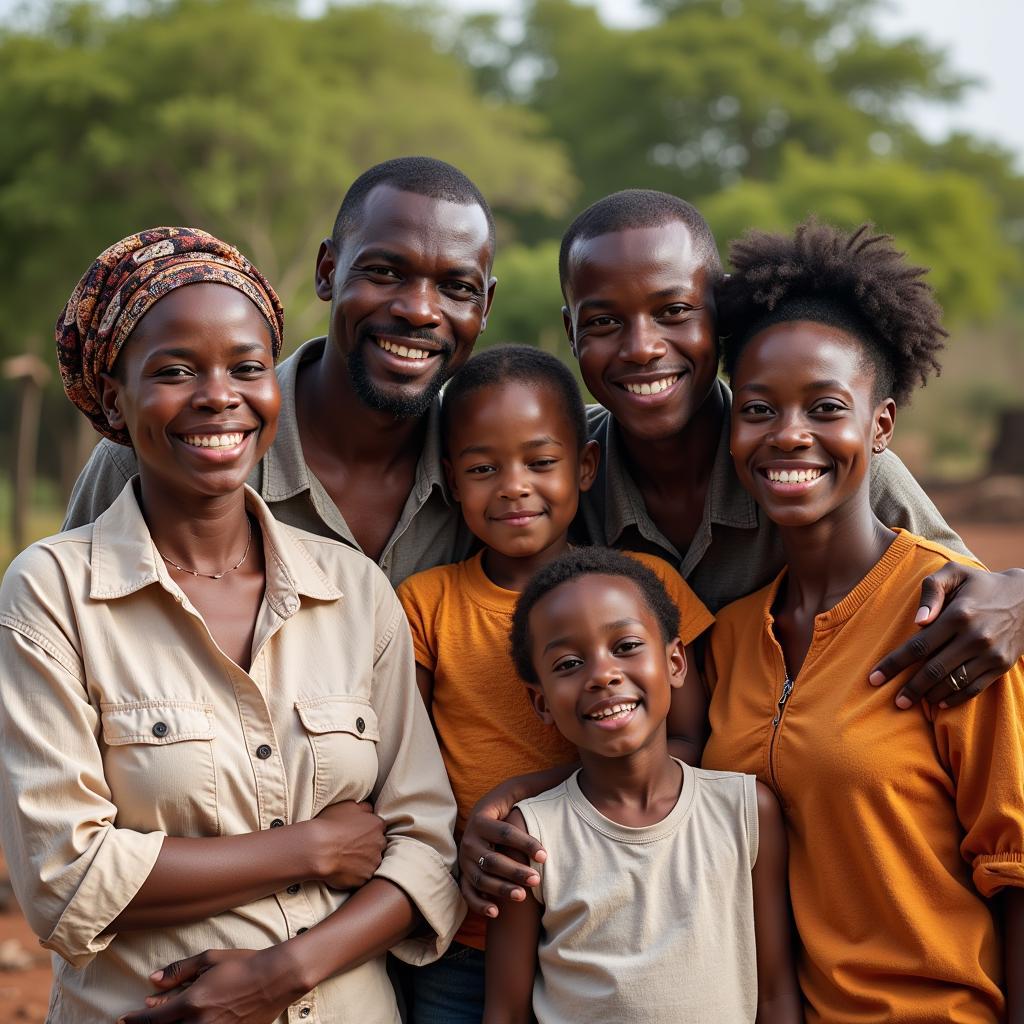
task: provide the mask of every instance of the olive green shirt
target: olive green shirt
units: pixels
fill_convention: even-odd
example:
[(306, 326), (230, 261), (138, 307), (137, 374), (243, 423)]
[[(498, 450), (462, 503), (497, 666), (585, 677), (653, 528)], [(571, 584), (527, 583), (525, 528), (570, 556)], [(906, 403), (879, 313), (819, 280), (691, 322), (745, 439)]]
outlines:
[[(769, 583), (783, 567), (784, 557), (776, 529), (738, 480), (729, 451), (729, 422), (732, 398), (729, 388), (719, 380), (725, 413), (700, 525), (686, 552), (681, 552), (664, 536), (648, 513), (641, 492), (627, 469), (627, 456), (618, 429), (609, 411), (599, 405), (588, 406), (588, 436), (599, 443), (602, 453), (598, 474), (592, 489), (581, 496), (581, 507), (573, 530), (580, 541), (657, 554), (674, 566), (713, 614), (725, 605)], [(886, 526), (902, 528), (963, 553), (970, 554), (898, 457), (888, 450), (872, 459), (870, 486), (873, 511)]]
[[(300, 365), (322, 357), (326, 339), (322, 337), (309, 340), (279, 365), (277, 371), (282, 397), (278, 429), (274, 442), (247, 481), (259, 493), (279, 521), (320, 536), (335, 539), (361, 551), (340, 510), (305, 462), (299, 433), (296, 402), (296, 383)], [(448, 503), (441, 456), (440, 399), (428, 411), (425, 441), (412, 488), (394, 530), (377, 563), (394, 586), (413, 573), (468, 558), (475, 541), (464, 524), (458, 508)], [(133, 449), (104, 439), (97, 445), (74, 486), (62, 529), (69, 530), (92, 522), (113, 503), (127, 481), (139, 472)]]

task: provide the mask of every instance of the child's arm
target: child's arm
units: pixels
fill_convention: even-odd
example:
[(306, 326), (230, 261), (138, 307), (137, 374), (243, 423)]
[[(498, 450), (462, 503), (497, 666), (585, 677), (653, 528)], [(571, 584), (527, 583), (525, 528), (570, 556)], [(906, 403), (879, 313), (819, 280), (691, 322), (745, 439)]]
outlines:
[[(529, 898), (522, 902), (507, 905), (500, 918), (488, 922), (485, 961), (485, 1004), (483, 1024), (531, 1024), (534, 1020), (532, 1009), (532, 994), (537, 965), (537, 952), (541, 920), (541, 907), (535, 899)], [(508, 817), (508, 823), (526, 833), (525, 819), (517, 808), (513, 808)], [(525, 865), (525, 858), (511, 851), (507, 852)]]
[(685, 646), (687, 669), (684, 685), (673, 690), (671, 705), (667, 721), (670, 753), (690, 765), (699, 765), (708, 733), (708, 698), (706, 689), (700, 673), (693, 643)]
[(1005, 901), (1005, 931), (1004, 938), (1005, 976), (1007, 980), (1007, 1024), (1024, 1024), (1024, 889), (1014, 887), (1006, 890)]
[(775, 796), (767, 786), (757, 783), (759, 838), (757, 858), (752, 872), (757, 958), (758, 1000), (757, 1024), (791, 1024), (803, 1021), (802, 1001), (796, 976), (793, 955), (794, 935), (790, 909), (787, 867), (788, 847), (782, 814)]
[(416, 683), (425, 706), (430, 713), (432, 705), (432, 698), (434, 683), (434, 672), (417, 663), (415, 667)]

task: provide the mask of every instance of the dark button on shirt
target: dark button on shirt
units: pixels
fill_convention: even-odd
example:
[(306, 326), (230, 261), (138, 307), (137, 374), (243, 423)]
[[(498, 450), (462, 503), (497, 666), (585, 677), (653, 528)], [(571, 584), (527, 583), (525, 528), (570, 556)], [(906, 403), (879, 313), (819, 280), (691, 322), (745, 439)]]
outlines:
[(278, 818), (274, 818), (270, 823), (270, 827), (273, 828), (283, 827), (285, 823), (282, 819)]
[(260, 759), (265, 760), (271, 757), (272, 753), (272, 748), (266, 744), (261, 744), (256, 751), (256, 756)]
[(152, 730), (153, 735), (157, 737), (163, 737), (167, 735), (169, 728), (165, 722), (159, 721), (153, 725)]

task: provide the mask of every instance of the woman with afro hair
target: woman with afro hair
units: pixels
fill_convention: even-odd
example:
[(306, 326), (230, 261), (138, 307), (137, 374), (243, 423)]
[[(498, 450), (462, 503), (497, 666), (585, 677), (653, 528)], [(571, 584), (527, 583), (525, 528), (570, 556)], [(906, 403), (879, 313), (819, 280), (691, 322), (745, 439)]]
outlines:
[[(721, 290), (724, 355), (734, 394), (730, 447), (740, 479), (779, 531), (788, 565), (771, 584), (720, 611), (708, 652), (711, 733), (703, 766), (754, 773), (777, 794), (787, 819), (791, 897), (800, 943), (800, 979), (809, 1021), (1021, 1021), (1024, 1013), (1024, 660), (975, 700), (953, 707), (925, 702), (901, 713), (884, 690), (862, 685), (879, 657), (914, 635), (922, 579), (947, 561), (969, 559), (878, 520), (868, 500), (869, 464), (890, 444), (897, 410), (934, 370), (946, 334), (924, 270), (910, 265), (887, 236), (874, 234), (868, 224), (849, 234), (812, 220), (788, 236), (752, 232), (731, 247), (734, 272)], [(969, 669), (959, 665), (950, 675), (963, 686)]]

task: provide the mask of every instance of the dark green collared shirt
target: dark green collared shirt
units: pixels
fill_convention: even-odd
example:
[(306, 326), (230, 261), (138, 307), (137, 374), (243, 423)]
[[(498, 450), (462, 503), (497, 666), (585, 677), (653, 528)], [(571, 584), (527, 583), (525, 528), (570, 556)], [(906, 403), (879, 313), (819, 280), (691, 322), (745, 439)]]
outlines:
[[(593, 488), (582, 496), (575, 531), (581, 541), (652, 553), (672, 563), (711, 612), (769, 583), (783, 567), (783, 553), (776, 529), (740, 484), (729, 451), (729, 419), (732, 397), (728, 386), (718, 381), (726, 410), (700, 524), (686, 552), (680, 552), (657, 527), (647, 510), (640, 490), (627, 469), (627, 456), (613, 416), (599, 404), (587, 407), (589, 437), (601, 445), (601, 463)], [(872, 460), (870, 487), (873, 508), (881, 521), (889, 526), (900, 527), (964, 553), (968, 551), (897, 456), (888, 450)]]
[[(321, 358), (326, 338), (312, 338), (279, 365), (277, 372), (282, 394), (278, 431), (274, 442), (249, 479), (279, 521), (321, 536), (337, 539), (355, 549), (361, 550), (339, 509), (305, 462), (298, 427), (296, 405), (296, 382), (300, 365)], [(394, 586), (415, 572), (467, 558), (475, 542), (464, 524), (458, 508), (448, 503), (441, 458), (440, 403), (437, 399), (427, 414), (427, 431), (413, 486), (394, 529), (378, 562)], [(94, 521), (115, 499), (127, 481), (139, 471), (133, 449), (103, 439), (97, 445), (74, 487), (62, 529), (70, 529)]]

